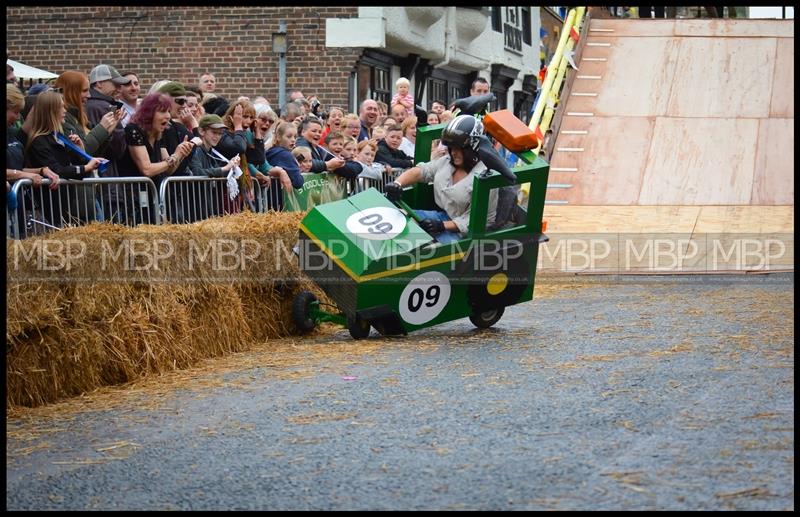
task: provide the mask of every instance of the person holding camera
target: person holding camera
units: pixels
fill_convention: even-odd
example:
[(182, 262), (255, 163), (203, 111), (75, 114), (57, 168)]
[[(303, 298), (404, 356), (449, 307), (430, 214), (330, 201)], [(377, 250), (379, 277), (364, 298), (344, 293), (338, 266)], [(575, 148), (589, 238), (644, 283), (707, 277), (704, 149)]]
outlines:
[[(190, 140), (197, 135), (198, 122), (187, 105), (188, 101), (187, 91), (182, 83), (171, 81), (159, 87), (158, 92), (167, 95), (171, 100), (170, 115), (171, 119), (164, 131), (161, 138), (163, 146), (170, 155), (175, 154), (182, 143)], [(182, 223), (192, 219), (190, 203), (190, 196), (187, 192), (184, 184), (179, 183), (171, 186), (170, 195), (170, 203), (167, 208), (169, 220), (174, 223)], [(193, 172), (190, 167), (191, 160), (187, 159), (180, 162), (172, 176), (192, 176)]]
[(87, 153), (92, 156), (99, 155), (102, 151), (121, 120), (120, 115), (125, 116), (118, 110), (106, 112), (101, 118), (99, 123), (89, 128), (89, 121), (86, 110), (86, 105), (90, 95), (90, 87), (89, 78), (83, 73), (79, 71), (66, 71), (57, 78), (54, 84), (57, 88), (61, 88), (67, 111), (64, 123), (64, 131), (67, 136), (75, 134), (82, 140)]
[[(107, 160), (119, 157), (110, 152), (111, 142), (116, 130), (117, 138), (117, 149), (124, 148), (124, 141), (119, 142), (124, 136), (120, 122), (125, 115), (124, 110), (116, 109), (115, 105), (106, 104), (105, 110), (96, 123), (92, 124), (87, 112), (87, 108), (90, 97), (90, 79), (84, 73), (77, 71), (66, 71), (59, 76), (55, 82), (55, 86), (61, 89), (67, 110), (63, 126), (65, 135), (72, 139), (74, 135), (80, 139), (81, 145), (89, 155), (103, 158)], [(102, 221), (106, 214), (115, 222), (123, 222), (127, 219), (119, 208), (123, 203), (119, 198), (117, 186), (111, 185), (95, 187), (102, 190), (101, 195), (96, 197), (96, 212)], [(110, 163), (103, 176), (117, 175)], [(99, 169), (95, 174), (99, 176)]]
[[(102, 175), (104, 177), (119, 177), (118, 163), (127, 153), (127, 147), (124, 127), (119, 122), (127, 115), (122, 102), (115, 99), (120, 87), (131, 82), (131, 77), (124, 77), (111, 65), (101, 64), (92, 69), (89, 75), (90, 91), (85, 107), (89, 127), (97, 126), (108, 113), (112, 113), (117, 122), (112, 129), (110, 138), (97, 154), (111, 162)], [(113, 221), (124, 222), (127, 218), (124, 208), (125, 202), (119, 193), (122, 189), (115, 185), (108, 185), (103, 187), (106, 194), (102, 196), (107, 214)]]

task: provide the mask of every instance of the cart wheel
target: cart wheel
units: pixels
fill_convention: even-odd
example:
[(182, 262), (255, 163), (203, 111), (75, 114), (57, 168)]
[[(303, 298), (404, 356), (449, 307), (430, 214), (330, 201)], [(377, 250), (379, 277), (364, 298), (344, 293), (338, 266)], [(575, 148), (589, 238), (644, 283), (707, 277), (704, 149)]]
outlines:
[(368, 337), (370, 332), (370, 326), (369, 322), (361, 319), (361, 318), (357, 316), (353, 318), (348, 316), (348, 329), (352, 338), (357, 339), (362, 339)]
[(504, 313), (504, 306), (496, 309), (487, 310), (479, 313), (475, 313), (469, 316), (470, 321), (478, 328), (488, 328), (490, 327), (500, 320)]
[(292, 318), (296, 326), (302, 333), (306, 333), (314, 329), (316, 325), (316, 321), (310, 317), (310, 312), (311, 304), (317, 301), (317, 297), (312, 293), (308, 291), (300, 291), (294, 298), (292, 306)]

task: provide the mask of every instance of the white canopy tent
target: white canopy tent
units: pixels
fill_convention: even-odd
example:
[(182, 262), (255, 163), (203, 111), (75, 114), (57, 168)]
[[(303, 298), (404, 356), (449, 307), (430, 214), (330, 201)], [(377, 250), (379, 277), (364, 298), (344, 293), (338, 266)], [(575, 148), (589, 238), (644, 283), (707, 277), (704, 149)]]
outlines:
[(44, 79), (42, 80), (56, 79), (58, 75), (47, 71), (23, 64), (7, 58), (7, 64), (11, 65), (14, 70), (14, 74), (17, 79), (26, 79), (33, 80)]

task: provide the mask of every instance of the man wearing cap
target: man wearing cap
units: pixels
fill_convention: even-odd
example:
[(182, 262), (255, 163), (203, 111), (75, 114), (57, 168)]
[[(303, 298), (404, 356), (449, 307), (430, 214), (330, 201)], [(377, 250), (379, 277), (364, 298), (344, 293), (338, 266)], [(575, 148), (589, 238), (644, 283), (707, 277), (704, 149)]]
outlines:
[(131, 78), (127, 76), (123, 77), (119, 73), (113, 66), (109, 65), (101, 64), (92, 69), (89, 76), (90, 88), (90, 96), (86, 104), (86, 111), (90, 126), (93, 127), (98, 124), (104, 115), (113, 109), (116, 109), (114, 96), (117, 92), (119, 87), (127, 84), (131, 82)]
[[(90, 88), (90, 96), (86, 102), (86, 113), (90, 128), (100, 123), (104, 115), (111, 111), (115, 112), (115, 119), (118, 123), (126, 115), (125, 109), (118, 109), (113, 96), (121, 85), (130, 83), (131, 79), (120, 75), (113, 66), (102, 64), (92, 69), (89, 76)], [(113, 161), (118, 159), (124, 155), (126, 151), (124, 128), (119, 123), (113, 128), (109, 145), (110, 149), (102, 149), (102, 156)]]
[[(128, 77), (123, 77), (112, 65), (100, 64), (92, 69), (89, 75), (90, 86), (89, 97), (86, 102), (86, 113), (90, 128), (96, 126), (107, 113), (114, 112), (116, 124), (111, 130), (111, 136), (105, 145), (101, 147), (96, 155), (104, 158), (111, 162), (102, 175), (104, 177), (118, 177), (117, 162), (127, 154), (127, 147), (123, 125), (118, 123), (126, 116), (125, 110), (116, 106), (114, 97), (120, 86), (127, 84), (132, 80)], [(103, 208), (109, 219), (123, 222), (127, 219), (121, 194), (116, 185), (104, 186), (103, 202), (107, 205)]]

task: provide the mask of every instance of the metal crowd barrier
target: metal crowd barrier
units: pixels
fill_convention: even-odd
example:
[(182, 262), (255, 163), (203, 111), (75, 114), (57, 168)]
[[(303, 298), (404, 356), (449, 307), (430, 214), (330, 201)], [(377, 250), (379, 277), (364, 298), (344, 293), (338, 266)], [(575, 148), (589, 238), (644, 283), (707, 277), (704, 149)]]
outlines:
[(230, 200), (227, 196), (226, 178), (183, 176), (171, 176), (161, 181), (159, 188), (159, 207), (162, 220), (168, 222), (176, 224), (189, 223), (220, 215), (237, 212), (237, 199)]
[(160, 224), (160, 215), (156, 209), (158, 199), (154, 183), (150, 178), (140, 177), (122, 178), (87, 178), (80, 180), (60, 179), (57, 189), (50, 189), (51, 180), (43, 178), (41, 186), (35, 188), (31, 179), (21, 179), (14, 182), (12, 191), (17, 200), (17, 207), (14, 211), (7, 208), (7, 232), (12, 238), (19, 239), (70, 226), (85, 224), (91, 221), (107, 221), (130, 226), (141, 224)]
[(265, 213), (269, 211), (280, 211), (283, 206), (283, 191), (280, 185), (280, 180), (277, 178), (270, 178), (270, 182), (268, 187), (264, 187), (253, 178), (253, 188), (255, 199), (255, 211), (258, 213)]
[(377, 179), (360, 177), (355, 179), (354, 188), (349, 193), (351, 195), (365, 190), (369, 188), (374, 187), (382, 193), (385, 193), (385, 184), (394, 181), (405, 169), (394, 168), (389, 171), (384, 170), (381, 175), (381, 179)]
[[(242, 200), (240, 196), (231, 201), (227, 194), (227, 179), (190, 176), (172, 176), (163, 180), (157, 189), (152, 179), (143, 177), (88, 178), (81, 180), (60, 179), (58, 189), (50, 190), (50, 179), (43, 179), (41, 186), (35, 188), (31, 179), (19, 179), (12, 184), (12, 190), (17, 200), (17, 207), (14, 211), (7, 207), (7, 238), (20, 239), (73, 225), (85, 224), (91, 221), (107, 221), (133, 227), (139, 224), (190, 223), (212, 217), (241, 212), (246, 204), (256, 213), (283, 210), (283, 195), (278, 178), (272, 178), (268, 188), (253, 180), (253, 200)], [(393, 181), (403, 170), (383, 171), (381, 180), (358, 178), (346, 182), (347, 196), (373, 187), (384, 193), (384, 184)], [(338, 177), (331, 175), (330, 181), (343, 181)]]

